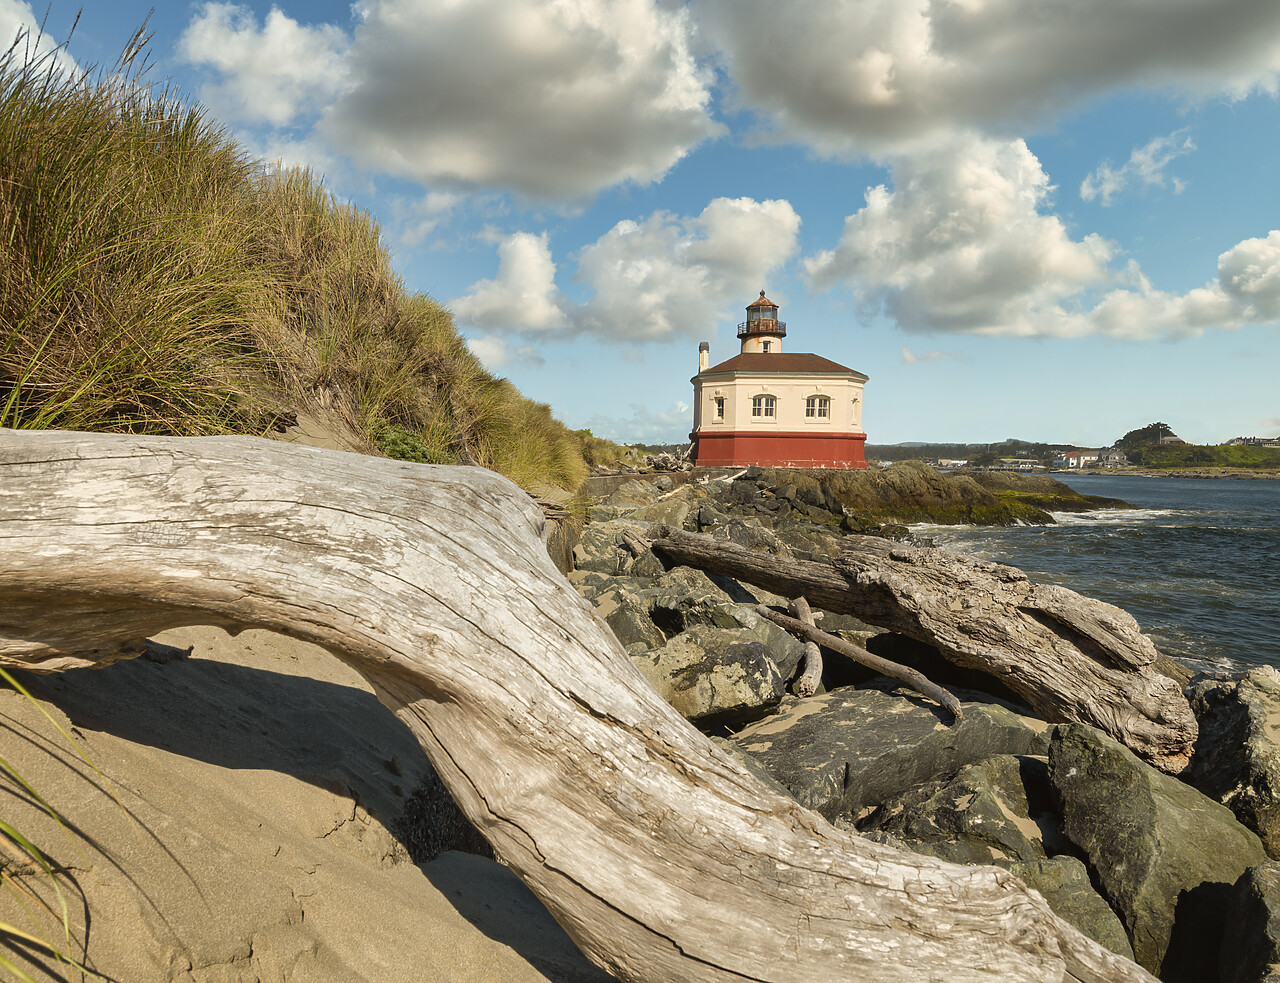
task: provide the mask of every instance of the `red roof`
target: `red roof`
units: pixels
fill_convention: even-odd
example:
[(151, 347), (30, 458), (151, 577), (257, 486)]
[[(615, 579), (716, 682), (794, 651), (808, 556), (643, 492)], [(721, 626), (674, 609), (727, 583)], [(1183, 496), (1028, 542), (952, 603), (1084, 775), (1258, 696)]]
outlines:
[(867, 379), (862, 373), (812, 353), (742, 353), (700, 372), (701, 376), (732, 372), (801, 373), (847, 374)]

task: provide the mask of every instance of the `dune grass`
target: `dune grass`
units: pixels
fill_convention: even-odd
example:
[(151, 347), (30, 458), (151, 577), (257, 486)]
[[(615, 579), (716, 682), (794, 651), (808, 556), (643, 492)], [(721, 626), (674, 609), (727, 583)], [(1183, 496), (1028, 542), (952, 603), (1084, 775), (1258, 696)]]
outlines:
[(303, 169), (279, 169), (251, 156), (199, 106), (147, 83), (141, 30), (112, 70), (67, 74), (51, 56), (33, 58), (21, 43), (0, 57), (0, 426), (179, 434), (268, 433), (287, 413), (315, 406), (334, 408), (362, 433), (369, 449), (432, 463), (470, 461), (497, 470), (523, 485), (578, 486), (587, 470), (581, 439), (505, 380), (493, 377), (469, 351), (447, 310), (425, 294), (410, 292), (396, 274), (376, 221), (327, 190), (322, 179)]

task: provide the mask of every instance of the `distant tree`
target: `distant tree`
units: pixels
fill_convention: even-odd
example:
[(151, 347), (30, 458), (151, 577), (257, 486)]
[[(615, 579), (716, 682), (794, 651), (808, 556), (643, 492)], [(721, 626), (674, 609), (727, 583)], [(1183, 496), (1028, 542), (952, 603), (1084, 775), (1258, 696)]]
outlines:
[(998, 451), (989, 448), (975, 454), (972, 458), (972, 463), (979, 466), (990, 466), (995, 464), (999, 457)]
[(1139, 429), (1129, 431), (1117, 443), (1120, 449), (1128, 451), (1152, 445), (1159, 444), (1162, 437), (1175, 435), (1172, 429), (1168, 424), (1161, 422), (1156, 422)]

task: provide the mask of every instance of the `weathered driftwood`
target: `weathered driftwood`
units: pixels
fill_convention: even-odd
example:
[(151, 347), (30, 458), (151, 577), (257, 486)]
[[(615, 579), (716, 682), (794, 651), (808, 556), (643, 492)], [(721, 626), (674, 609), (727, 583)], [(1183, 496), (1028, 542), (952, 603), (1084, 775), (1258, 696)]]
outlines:
[(553, 567), (539, 539), (540, 511), (514, 484), (481, 469), (422, 466), (244, 438), (181, 439), (0, 431), (0, 653), (4, 664), (50, 670), (103, 664), (139, 653), (148, 633), (190, 623), (267, 627), (324, 645), (365, 674), (379, 696), (415, 732), (458, 804), (591, 958), (625, 981), (1044, 981), (1151, 981), (1139, 967), (1099, 947), (1053, 915), (1041, 898), (999, 868), (955, 866), (859, 840), (761, 786), (748, 772), (674, 713), (636, 671), (610, 632)]
[[(811, 614), (810, 620), (788, 617), (762, 604), (757, 606), (757, 612), (780, 626), (808, 640), (807, 644), (815, 645), (820, 644), (884, 675), (901, 680), (945, 708), (958, 720), (962, 715), (962, 708), (958, 699), (944, 688), (934, 683), (918, 671), (875, 655), (865, 649), (837, 636), (822, 631), (813, 624)], [(796, 690), (798, 695), (811, 695), (814, 690), (802, 694), (797, 683)]]
[[(823, 666), (823, 659), (817, 642), (813, 639), (803, 635), (804, 639), (804, 656), (802, 672), (794, 685), (794, 691), (798, 696), (805, 697), (813, 695), (820, 685)], [(814, 617), (807, 601), (803, 596), (792, 599), (791, 609), (795, 619), (810, 627), (816, 627)], [(771, 610), (762, 604), (762, 612)]]
[(664, 560), (738, 578), (785, 596), (803, 595), (816, 607), (851, 615), (935, 646), (952, 662), (991, 673), (1049, 721), (1080, 721), (1099, 727), (1160, 768), (1175, 773), (1186, 766), (1197, 732), (1196, 720), (1177, 682), (1155, 670), (1157, 651), (1129, 614), (1111, 605), (1057, 586), (1032, 584), (1022, 572), (1006, 565), (967, 559), (939, 549), (914, 547), (871, 536), (845, 536), (842, 556), (832, 564), (797, 560), (756, 552), (719, 539), (664, 526), (654, 531), (653, 551)]

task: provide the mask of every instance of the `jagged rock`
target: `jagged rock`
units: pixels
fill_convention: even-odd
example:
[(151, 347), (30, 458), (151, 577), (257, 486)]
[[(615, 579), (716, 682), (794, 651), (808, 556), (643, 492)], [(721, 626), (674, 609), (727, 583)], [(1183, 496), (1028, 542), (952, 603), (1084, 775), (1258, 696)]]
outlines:
[(1267, 861), (1246, 871), (1234, 886), (1225, 916), (1226, 925), (1219, 962), (1220, 979), (1226, 983), (1280, 983), (1280, 863)]
[(1038, 860), (1046, 857), (1042, 824), (1055, 837), (1057, 824), (1048, 795), (1046, 764), (1040, 759), (1010, 755), (999, 755), (962, 767), (954, 777), (918, 786), (892, 798), (856, 824), (859, 831), (883, 830), (910, 844), (915, 851), (959, 863), (978, 864)]
[(624, 594), (604, 617), (606, 622), (622, 645), (629, 650), (634, 645), (640, 645), (645, 649), (658, 648), (665, 644), (666, 638), (653, 621), (649, 604), (643, 599), (633, 594)]
[(624, 532), (641, 538), (647, 534), (647, 524), (639, 523), (628, 518), (589, 523), (583, 530), (573, 550), (573, 569), (580, 571), (592, 571), (615, 576), (620, 572), (619, 536)]
[(1169, 983), (1201, 983), (1214, 977), (1223, 926), (1223, 913), (1232, 885), (1246, 869), (1266, 859), (1259, 837), (1240, 824), (1225, 806), (1139, 760), (1131, 751), (1092, 726), (1074, 723), (1057, 725), (1049, 746), (1050, 779), (1062, 805), (1064, 833), (1084, 852), (1100, 889), (1127, 926), (1137, 962)]
[(673, 497), (637, 508), (630, 517), (638, 521), (668, 524), (682, 529), (691, 510), (691, 505), (688, 501)]
[(789, 790), (793, 799), (831, 819), (842, 817), (854, 819), (912, 787), (951, 776), (964, 765), (1000, 754), (1026, 754), (1036, 735), (1016, 714), (996, 704), (962, 703), (964, 716), (953, 723), (950, 714), (905, 688), (885, 689), (842, 689), (802, 700), (790, 697), (783, 700), (778, 715), (750, 725), (735, 735), (735, 740)]
[(1065, 854), (1049, 858), (1015, 862), (1006, 866), (1009, 871), (1043, 895), (1055, 913), (1095, 941), (1122, 956), (1133, 959), (1133, 950), (1120, 919), (1092, 885), (1086, 866), (1077, 858)]
[(605, 504), (616, 506), (632, 505), (637, 506), (654, 504), (661, 494), (659, 490), (652, 482), (637, 480), (632, 480), (615, 489), (605, 500)]
[(1280, 733), (1280, 672), (1269, 666), (1251, 669), (1236, 680), (1208, 679), (1193, 682), (1189, 694), (1200, 728), (1193, 756), (1184, 778), (1205, 794), (1227, 805), (1244, 825), (1258, 834), (1271, 858), (1280, 858)]
[(695, 625), (668, 641), (662, 648), (633, 655), (632, 660), (664, 699), (687, 719), (702, 727), (739, 725), (766, 716), (785, 694), (785, 680), (762, 642), (743, 639), (740, 632), (706, 625)]

